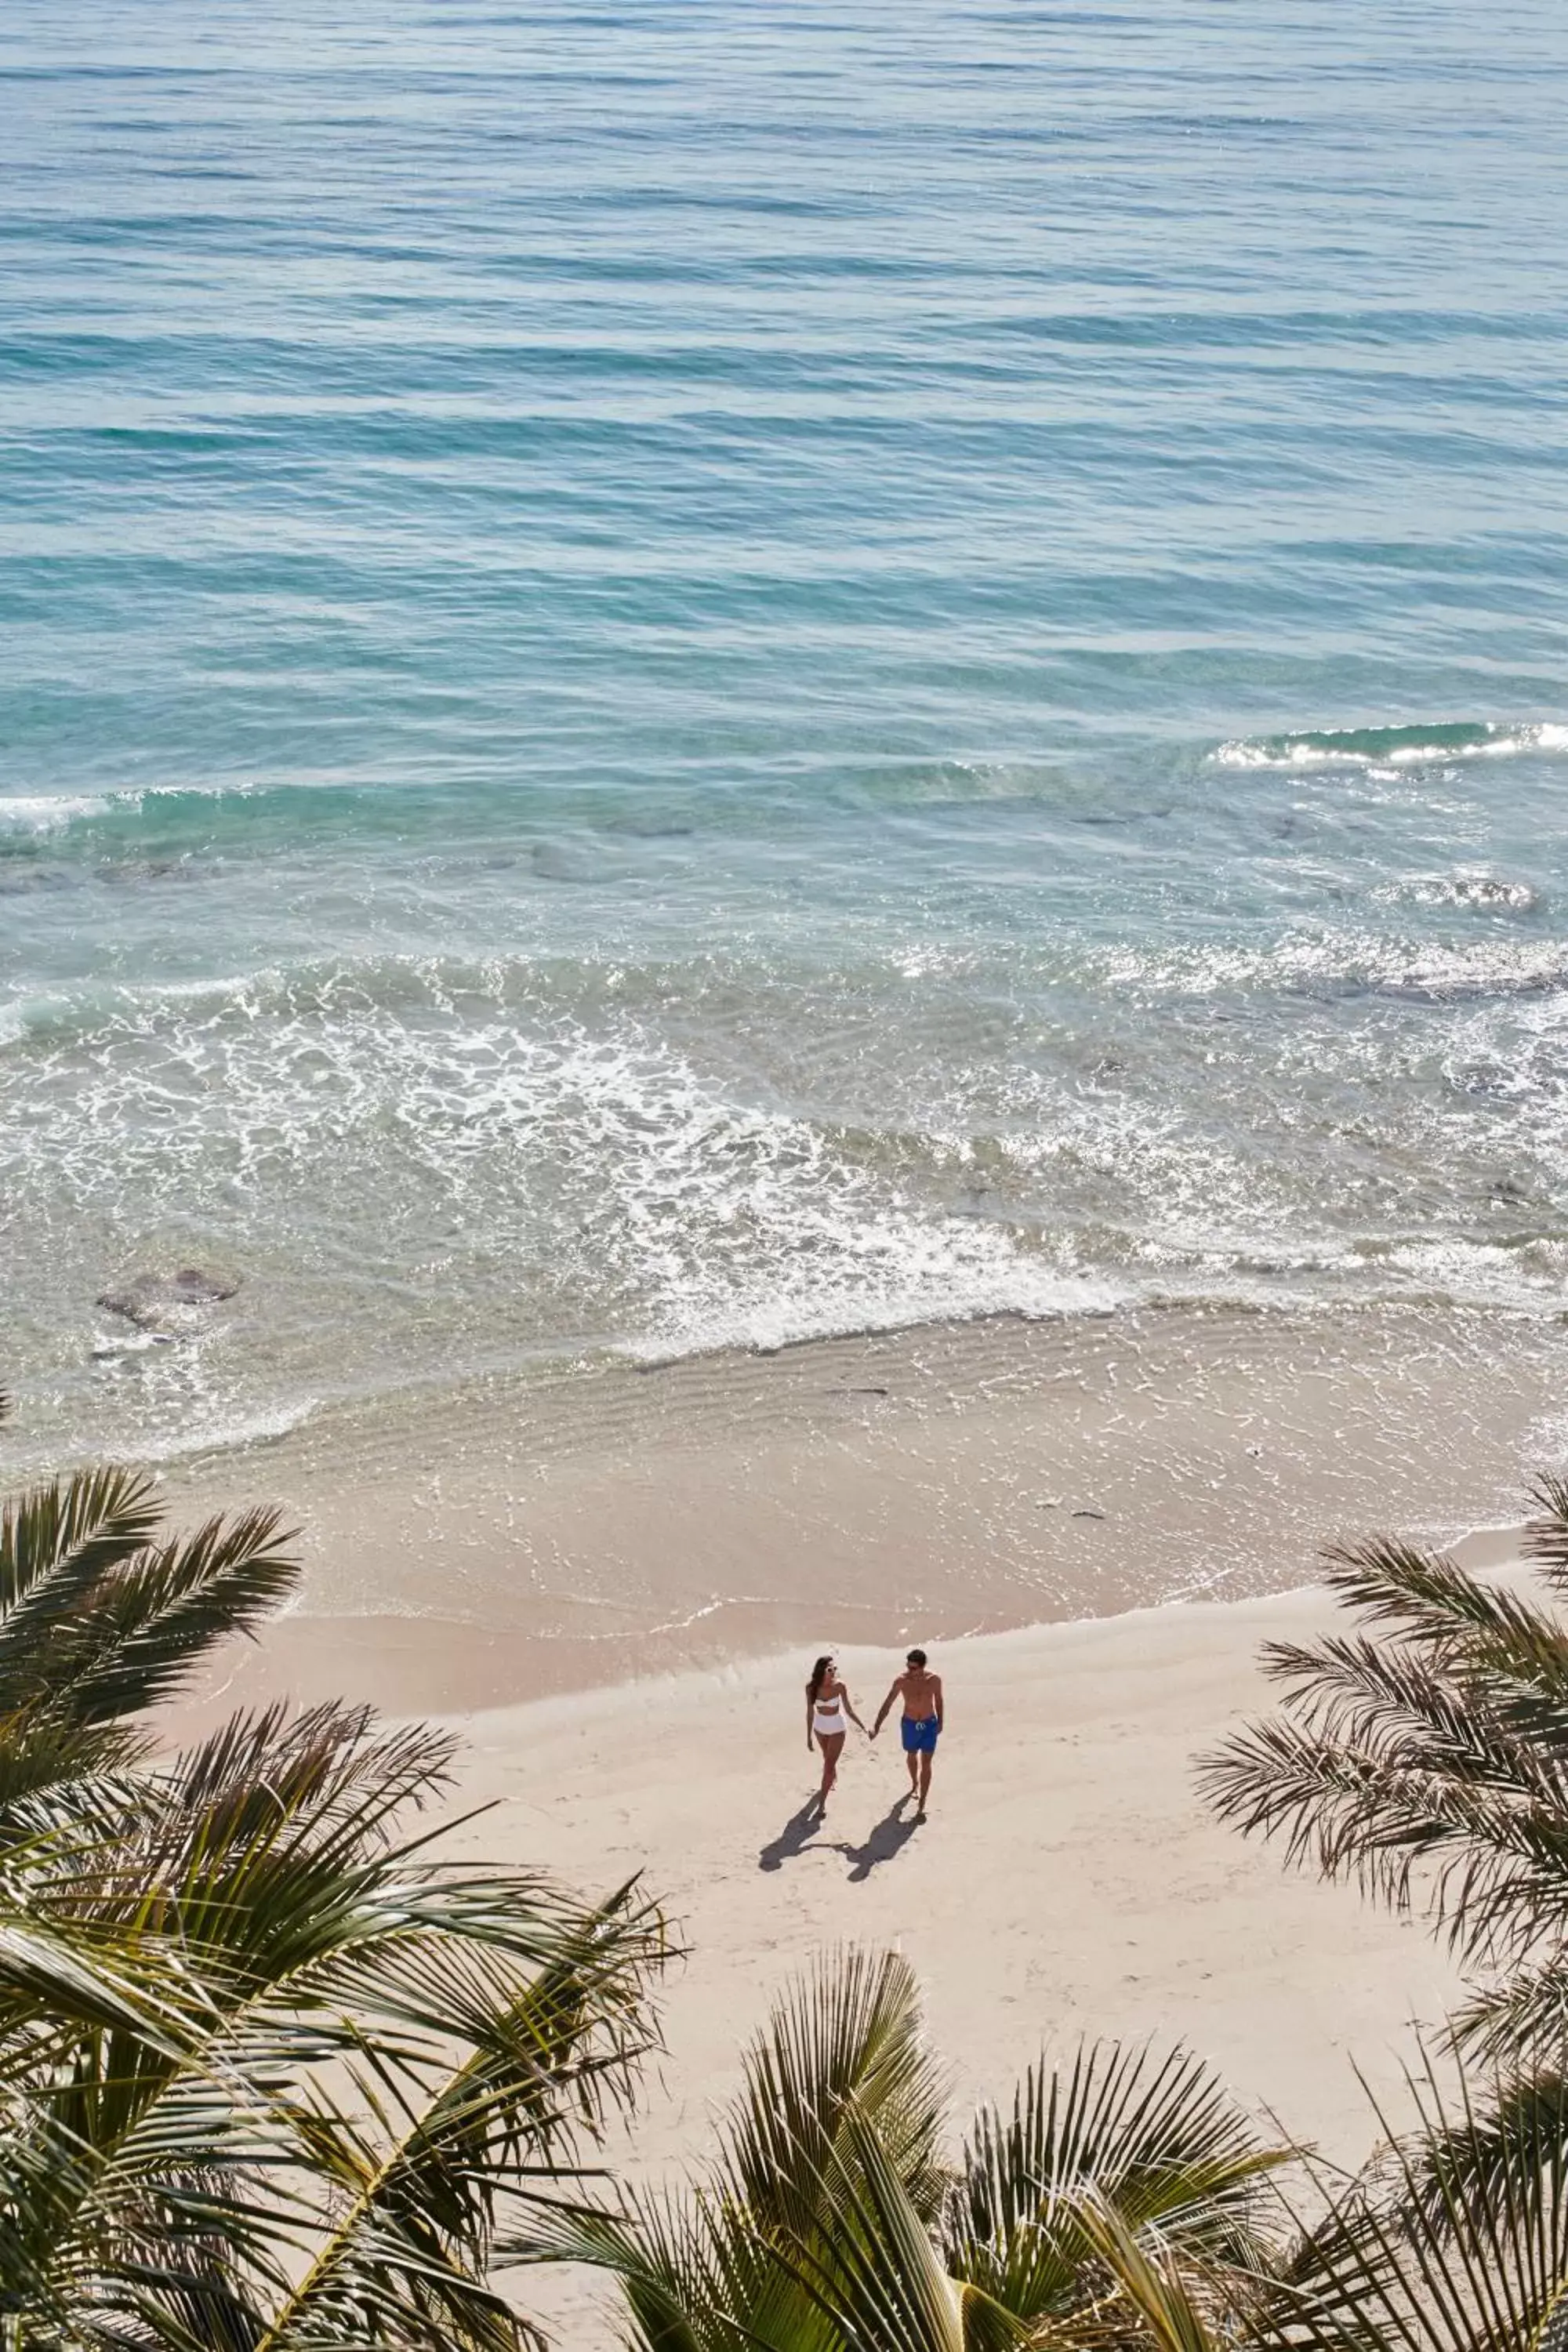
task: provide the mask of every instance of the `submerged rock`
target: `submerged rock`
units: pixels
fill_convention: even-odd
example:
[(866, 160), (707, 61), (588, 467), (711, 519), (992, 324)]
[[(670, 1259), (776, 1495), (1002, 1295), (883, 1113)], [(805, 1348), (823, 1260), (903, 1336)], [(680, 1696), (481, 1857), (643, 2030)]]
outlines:
[(99, 1294), (96, 1304), (108, 1311), (122, 1317), (143, 1330), (155, 1331), (166, 1326), (171, 1318), (179, 1323), (192, 1310), (205, 1307), (233, 1297), (240, 1286), (239, 1278), (188, 1265), (170, 1275), (146, 1273), (134, 1276), (127, 1283)]

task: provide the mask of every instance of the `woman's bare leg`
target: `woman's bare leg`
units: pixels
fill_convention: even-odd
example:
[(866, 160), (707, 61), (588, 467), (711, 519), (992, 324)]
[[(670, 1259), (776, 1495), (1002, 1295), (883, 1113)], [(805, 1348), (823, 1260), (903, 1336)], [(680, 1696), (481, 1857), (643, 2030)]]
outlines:
[(843, 1748), (846, 1735), (841, 1733), (816, 1734), (818, 1745), (823, 1756), (823, 1776), (817, 1801), (820, 1808), (824, 1810), (836, 1781), (838, 1758)]

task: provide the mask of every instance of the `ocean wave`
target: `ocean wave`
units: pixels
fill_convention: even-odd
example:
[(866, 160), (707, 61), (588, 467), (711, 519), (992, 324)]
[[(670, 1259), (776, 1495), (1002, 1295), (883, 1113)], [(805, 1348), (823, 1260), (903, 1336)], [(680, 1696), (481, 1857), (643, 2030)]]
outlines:
[(0, 793), (0, 852), (17, 856), (45, 837), (57, 853), (79, 835), (87, 856), (111, 863), (122, 853), (175, 856), (204, 845), (217, 829), (243, 825), (247, 834), (287, 847), (311, 835), (337, 835), (376, 815), (391, 824), (405, 822), (411, 801), (445, 814), (452, 803), (451, 789), (432, 783), (343, 782), (330, 777), (272, 779), (223, 776), (207, 781), (185, 780), (107, 786), (96, 792)]
[(210, 1454), (226, 1454), (279, 1441), (309, 1423), (320, 1409), (320, 1399), (309, 1396), (258, 1410), (216, 1413), (172, 1432), (144, 1449), (148, 1459), (158, 1461), (184, 1461)]
[(1209, 756), (1215, 764), (1245, 770), (1397, 769), (1479, 758), (1568, 754), (1568, 724), (1553, 721), (1521, 723), (1460, 721), (1375, 728), (1305, 731), (1268, 737), (1234, 739), (1219, 745)]
[[(1264, 940), (1056, 946), (1036, 1004), (998, 1009), (986, 971), (877, 954), (823, 971), (737, 949), (732, 959), (363, 955), (125, 985), (98, 982), (0, 1009), (21, 1038), (0, 1055), (5, 1196), (26, 1202), (34, 1245), (16, 1271), (22, 1320), (84, 1365), (95, 1334), (90, 1301), (121, 1265), (199, 1263), (216, 1250), (245, 1273), (243, 1308), (209, 1336), (91, 1368), (89, 1403), (120, 1447), (207, 1451), (277, 1397), (398, 1384), (416, 1365), (436, 1379), (614, 1347), (649, 1360), (1003, 1312), (1057, 1318), (1163, 1295), (1274, 1305), (1390, 1295), (1556, 1311), (1568, 1273), (1555, 1234), (1568, 1220), (1568, 943), (1500, 923), (1448, 942), (1391, 940), (1352, 925)], [(1151, 1015), (1146, 998), (1196, 999)]]

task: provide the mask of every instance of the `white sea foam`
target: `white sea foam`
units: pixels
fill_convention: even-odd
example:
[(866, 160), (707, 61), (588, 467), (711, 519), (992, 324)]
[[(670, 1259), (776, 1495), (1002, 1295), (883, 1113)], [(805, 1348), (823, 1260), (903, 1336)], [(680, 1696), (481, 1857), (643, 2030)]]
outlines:
[[(83, 993), (33, 1022), (26, 1052), (0, 1063), (7, 1193), (34, 1201), (48, 1246), (20, 1272), (36, 1328), (85, 1307), (133, 1247), (174, 1265), (218, 1248), (247, 1275), (241, 1306), (205, 1337), (103, 1365), (101, 1443), (183, 1454), (281, 1433), (308, 1409), (277, 1400), (396, 1382), (606, 1343), (650, 1358), (1004, 1311), (1059, 1318), (1152, 1296), (1319, 1305), (1361, 1296), (1444, 1296), (1537, 1310), (1561, 1299), (1568, 1266), (1549, 1246), (1568, 1117), (1568, 950), (1525, 925), (1440, 942), (1394, 942), (1352, 926), (1268, 942), (1107, 947), (1080, 959), (1074, 980), (1115, 1024), (1098, 1040), (999, 1021), (967, 970), (921, 965), (924, 1006), (905, 1013), (899, 958), (871, 996), (773, 1003), (722, 978), (716, 1018), (662, 979), (531, 962), (404, 957), (290, 972), (281, 966)], [(1487, 1209), (1493, 1175), (1512, 1172), (1520, 1206)], [(1159, 992), (1195, 1001), (1151, 1017), (1142, 1001)], [(1299, 992), (1282, 1022), (1268, 1004), (1278, 989)]]
[(1349, 767), (1392, 774), (1409, 768), (1484, 758), (1500, 759), (1532, 754), (1559, 755), (1568, 751), (1568, 722), (1544, 721), (1510, 726), (1492, 723), (1450, 726), (1310, 731), (1270, 738), (1237, 738), (1221, 744), (1210, 755), (1215, 764), (1241, 769), (1291, 771)]
[(58, 834), (79, 823), (119, 814), (132, 815), (149, 803), (180, 799), (220, 801), (249, 799), (277, 787), (249, 780), (221, 778), (206, 781), (197, 779), (118, 786), (98, 793), (0, 793), (0, 831), (23, 835)]
[(1520, 878), (1501, 876), (1479, 868), (1462, 868), (1452, 873), (1413, 875), (1378, 887), (1372, 894), (1374, 900), (1387, 904), (1407, 903), (1439, 908), (1450, 907), (1513, 913), (1533, 913), (1542, 906), (1542, 894), (1535, 886)]
[(1326, 929), (1293, 932), (1266, 942), (1195, 943), (1173, 946), (1128, 944), (1101, 950), (1095, 960), (1108, 985), (1155, 993), (1210, 993), (1325, 986), (1357, 987), (1426, 997), (1531, 993), (1568, 986), (1568, 940), (1491, 937), (1455, 941), (1392, 938), (1364, 930)]
[(105, 813), (111, 804), (111, 798), (100, 795), (0, 793), (0, 830), (19, 834), (47, 835), (60, 831), (78, 821)]
[(211, 1453), (227, 1453), (279, 1440), (308, 1423), (319, 1410), (320, 1399), (308, 1397), (258, 1411), (214, 1413), (170, 1433), (143, 1450), (154, 1461), (181, 1460)]

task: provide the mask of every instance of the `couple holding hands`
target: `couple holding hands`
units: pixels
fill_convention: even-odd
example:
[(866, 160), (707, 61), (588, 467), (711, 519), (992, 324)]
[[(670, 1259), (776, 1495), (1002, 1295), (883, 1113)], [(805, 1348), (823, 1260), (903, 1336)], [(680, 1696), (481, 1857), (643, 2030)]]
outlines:
[[(925, 1651), (916, 1648), (908, 1653), (905, 1671), (893, 1681), (868, 1736), (875, 1739), (896, 1699), (902, 1701), (901, 1737), (919, 1821), (925, 1820), (935, 1748), (944, 1721), (942, 1678), (929, 1671)], [(823, 1779), (816, 1803), (823, 1814), (836, 1781), (837, 1765), (849, 1721), (865, 1730), (831, 1654), (817, 1658), (806, 1687), (806, 1736), (808, 1750), (816, 1744), (823, 1757)]]

